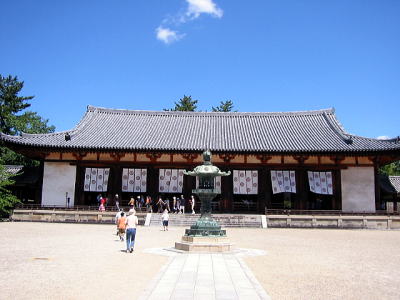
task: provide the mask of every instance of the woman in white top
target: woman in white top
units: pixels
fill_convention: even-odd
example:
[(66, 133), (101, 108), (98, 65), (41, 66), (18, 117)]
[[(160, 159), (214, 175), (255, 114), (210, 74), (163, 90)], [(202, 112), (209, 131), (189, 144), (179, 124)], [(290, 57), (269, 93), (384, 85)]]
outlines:
[(126, 239), (127, 247), (126, 251), (128, 254), (128, 252), (132, 253), (134, 249), (135, 238), (136, 232), (136, 227), (138, 224), (138, 219), (136, 215), (135, 216), (136, 211), (134, 209), (130, 209), (132, 210), (129, 210), (128, 216), (126, 219)]

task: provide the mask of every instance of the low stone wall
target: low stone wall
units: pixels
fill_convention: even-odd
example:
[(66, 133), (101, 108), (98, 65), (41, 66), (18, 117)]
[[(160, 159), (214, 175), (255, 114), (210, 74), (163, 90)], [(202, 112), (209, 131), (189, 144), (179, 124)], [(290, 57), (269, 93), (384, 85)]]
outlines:
[[(114, 224), (116, 212), (81, 211), (55, 210), (33, 210), (15, 209), (11, 217), (11, 220), (16, 221), (46, 222), (78, 223), (99, 223)], [(146, 214), (144, 213), (137, 213), (139, 224), (143, 225), (145, 220)]]
[[(332, 228), (355, 229), (400, 229), (400, 216), (379, 216), (370, 215), (366, 216), (358, 215), (339, 215), (335, 216), (323, 215), (266, 215), (267, 227), (274, 228)], [(82, 223), (96, 223), (115, 224), (115, 212), (81, 211), (57, 210), (37, 210), (15, 209), (11, 217), (12, 221), (45, 222)], [(243, 215), (215, 214), (214, 218), (219, 222), (222, 227), (262, 227), (261, 220), (261, 215)], [(176, 215), (170, 214), (170, 226), (184, 226), (188, 227), (196, 221), (199, 215), (194, 216), (190, 215)], [(161, 214), (152, 214), (151, 226), (161, 226)], [(137, 213), (140, 225), (144, 224), (146, 217), (146, 213)]]
[(275, 228), (333, 228), (356, 229), (400, 229), (400, 216), (350, 216), (352, 215), (341, 216), (308, 215), (267, 215), (267, 219), (268, 227)]

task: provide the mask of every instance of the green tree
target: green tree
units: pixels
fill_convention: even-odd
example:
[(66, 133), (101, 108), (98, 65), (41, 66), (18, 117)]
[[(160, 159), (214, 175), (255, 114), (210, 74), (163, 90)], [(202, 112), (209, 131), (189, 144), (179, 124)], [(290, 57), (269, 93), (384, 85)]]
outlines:
[(15, 204), (16, 204), (20, 202), (17, 197), (14, 196), (6, 187), (14, 183), (14, 181), (10, 179), (13, 175), (7, 172), (6, 171), (4, 166), (0, 164), (0, 217), (7, 217), (10, 213)]
[[(23, 81), (18, 81), (18, 78), (10, 75), (7, 77), (0, 76), (0, 131), (9, 135), (17, 135), (23, 132), (30, 133), (45, 133), (54, 132), (55, 128), (54, 126), (47, 126), (48, 120), (43, 119), (35, 112), (27, 111), (23, 111), (31, 105), (26, 102), (34, 98), (34, 96), (18, 96), (23, 87), (24, 83)], [(5, 164), (13, 164), (34, 165), (38, 163), (29, 159), (28, 159), (21, 155), (16, 153), (0, 144), (0, 163)]]
[(384, 174), (390, 176), (400, 176), (400, 161), (396, 161), (396, 162), (391, 163), (381, 167), (380, 170), (379, 170), (381, 174)]
[(231, 100), (227, 100), (225, 101), (221, 101), (219, 106), (215, 107), (212, 107), (212, 111), (215, 112), (231, 112), (233, 110), (233, 106), (234, 106), (232, 101)]
[(166, 111), (196, 111), (197, 107), (197, 104), (198, 100), (193, 100), (191, 96), (186, 96), (185, 94), (183, 98), (182, 98), (177, 102), (175, 102), (175, 107), (172, 109), (163, 109)]

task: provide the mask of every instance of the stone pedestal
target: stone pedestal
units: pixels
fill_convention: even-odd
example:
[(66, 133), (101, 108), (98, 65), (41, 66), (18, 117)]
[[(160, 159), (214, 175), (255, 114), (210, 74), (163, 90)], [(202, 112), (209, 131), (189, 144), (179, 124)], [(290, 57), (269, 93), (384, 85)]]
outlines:
[(197, 236), (182, 236), (181, 242), (175, 242), (175, 249), (184, 251), (193, 252), (224, 252), (233, 250), (233, 246), (225, 235), (224, 237), (221, 236), (218, 237), (208, 236), (201, 237)]

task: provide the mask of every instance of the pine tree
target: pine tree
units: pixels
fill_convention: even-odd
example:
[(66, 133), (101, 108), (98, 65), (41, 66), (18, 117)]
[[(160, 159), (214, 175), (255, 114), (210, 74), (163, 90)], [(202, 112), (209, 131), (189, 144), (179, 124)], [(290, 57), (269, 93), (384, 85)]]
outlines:
[(212, 111), (215, 112), (231, 112), (233, 110), (233, 106), (234, 106), (232, 101), (231, 100), (227, 100), (225, 101), (221, 101), (219, 106), (215, 107), (212, 107)]
[(197, 104), (198, 100), (193, 100), (191, 96), (188, 96), (184, 95), (184, 97), (177, 102), (175, 102), (175, 107), (172, 109), (163, 109), (166, 111), (196, 111), (197, 107)]

